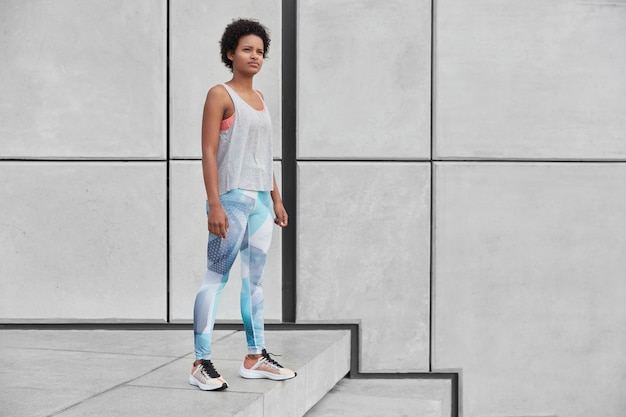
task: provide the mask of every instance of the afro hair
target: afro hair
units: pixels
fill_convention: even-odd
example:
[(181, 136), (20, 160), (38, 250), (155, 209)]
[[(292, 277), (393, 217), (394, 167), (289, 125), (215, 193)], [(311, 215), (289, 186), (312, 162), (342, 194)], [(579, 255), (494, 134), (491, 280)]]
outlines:
[(222, 62), (233, 72), (233, 68), (232, 61), (227, 57), (227, 53), (235, 51), (241, 37), (252, 34), (261, 38), (264, 45), (263, 55), (266, 59), (269, 48), (270, 40), (267, 29), (257, 21), (249, 19), (240, 19), (235, 20), (226, 27), (224, 32), (220, 41), (221, 53)]

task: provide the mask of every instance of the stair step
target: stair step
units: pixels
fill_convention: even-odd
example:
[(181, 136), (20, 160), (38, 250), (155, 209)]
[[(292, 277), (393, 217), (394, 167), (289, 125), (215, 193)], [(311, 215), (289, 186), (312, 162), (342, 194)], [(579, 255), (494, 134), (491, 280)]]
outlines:
[(113, 330), (0, 330), (0, 361), (4, 374), (0, 381), (0, 401), (3, 417), (32, 417), (53, 415), (57, 417), (124, 416), (149, 415), (153, 417), (180, 415), (194, 415), (262, 417), (302, 416), (350, 371), (350, 330), (289, 330), (265, 332), (268, 351), (281, 356), (274, 356), (278, 362), (295, 370), (299, 376), (287, 381), (247, 380), (238, 376), (238, 369), (247, 351), (244, 331), (215, 331), (214, 336), (212, 361), (229, 384), (227, 391), (203, 392), (188, 383), (188, 377), (194, 357), (190, 347), (192, 334), (178, 330), (147, 331)]
[(305, 417), (329, 417), (358, 415), (360, 417), (399, 416), (442, 417), (451, 417), (451, 407), (452, 389), (451, 380), (439, 379), (347, 379), (341, 381), (320, 401), (308, 412)]

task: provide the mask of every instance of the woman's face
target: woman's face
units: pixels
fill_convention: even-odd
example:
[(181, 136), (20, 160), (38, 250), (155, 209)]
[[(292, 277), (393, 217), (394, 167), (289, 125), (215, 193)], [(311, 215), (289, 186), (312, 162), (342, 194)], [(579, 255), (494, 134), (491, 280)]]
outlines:
[(228, 58), (233, 62), (233, 71), (238, 71), (246, 73), (255, 74), (259, 72), (262, 66), (264, 58), (264, 44), (262, 39), (256, 35), (250, 34), (240, 38), (235, 51), (229, 53)]

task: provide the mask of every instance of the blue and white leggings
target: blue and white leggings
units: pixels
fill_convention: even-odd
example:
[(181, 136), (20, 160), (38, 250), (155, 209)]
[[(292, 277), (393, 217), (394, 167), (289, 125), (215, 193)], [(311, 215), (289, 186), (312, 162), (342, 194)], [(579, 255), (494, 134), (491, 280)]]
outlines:
[(238, 254), (241, 253), (242, 285), (240, 295), (240, 308), (245, 329), (249, 355), (261, 353), (264, 348), (264, 298), (262, 284), (263, 274), (271, 242), (273, 225), (273, 213), (271, 197), (269, 191), (253, 191), (234, 189), (220, 196), (221, 203), (228, 217), (229, 228), (226, 239), (221, 239), (210, 233), (208, 241), (207, 258), (207, 270), (202, 284), (196, 296), (194, 308), (194, 339), (196, 359), (211, 359), (211, 340), (219, 298), (222, 291), (228, 280), (230, 270)]

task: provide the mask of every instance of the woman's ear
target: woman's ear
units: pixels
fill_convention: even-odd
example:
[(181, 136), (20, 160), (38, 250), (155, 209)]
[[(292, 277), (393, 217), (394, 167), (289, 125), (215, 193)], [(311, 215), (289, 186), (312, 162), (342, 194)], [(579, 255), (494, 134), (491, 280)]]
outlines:
[(228, 59), (232, 61), (233, 61), (234, 52), (232, 51), (227, 51), (227, 55), (226, 53)]

